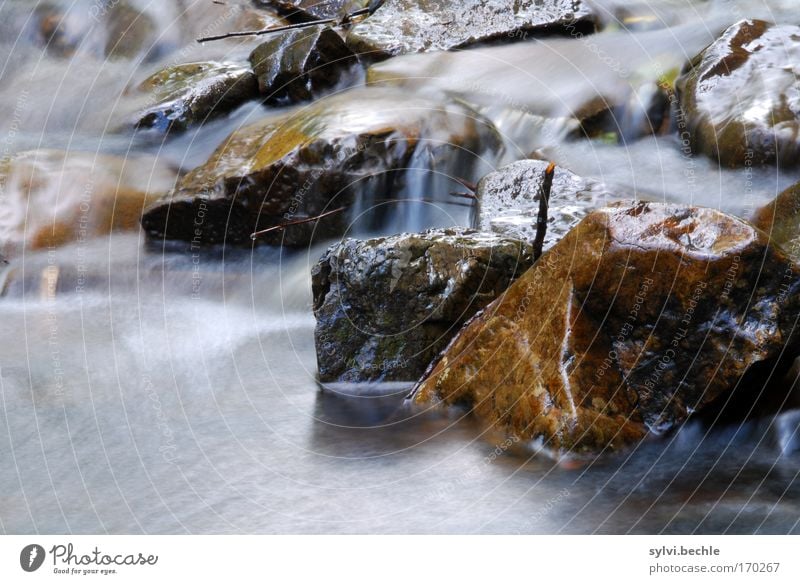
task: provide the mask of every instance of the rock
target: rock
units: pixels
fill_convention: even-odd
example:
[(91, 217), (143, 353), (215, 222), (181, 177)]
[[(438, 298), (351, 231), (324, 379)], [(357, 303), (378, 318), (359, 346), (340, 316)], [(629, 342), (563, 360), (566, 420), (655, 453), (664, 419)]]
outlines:
[(314, 312), (317, 320), (315, 335), (320, 380), (353, 382), (376, 381), (415, 381), (466, 321), (505, 290), (512, 281), (532, 265), (530, 244), (492, 234), (463, 229), (439, 229), (417, 234), (407, 234), (367, 240), (348, 239), (331, 247), (312, 271)]
[(670, 85), (662, 80), (654, 81), (631, 82), (631, 92), (625, 99), (620, 96), (610, 101), (603, 98), (595, 98), (576, 112), (581, 126), (571, 137), (585, 137), (612, 143), (629, 143), (646, 136), (667, 134), (670, 130), (672, 103), (669, 97), (675, 93)]
[(107, 9), (105, 55), (108, 59), (135, 58), (146, 52), (151, 59), (158, 56), (159, 48), (157, 27), (149, 15), (136, 9), (127, 2), (121, 1)]
[[(478, 182), (476, 194), (478, 201), (478, 228), (484, 231), (490, 231), (510, 237), (531, 241), (535, 239), (537, 218), (539, 209), (539, 195), (547, 162), (536, 160), (522, 160), (510, 164), (488, 174)], [(610, 193), (598, 182), (583, 178), (564, 168), (556, 167), (551, 192), (548, 213), (548, 226), (543, 249), (549, 249), (590, 212), (620, 198)]]
[(63, 7), (50, 3), (42, 3), (37, 5), (33, 12), (32, 17), (35, 23), (35, 31), (37, 40), (47, 51), (51, 55), (61, 57), (69, 57), (73, 55), (88, 31), (86, 19), (80, 18)]
[[(457, 166), (474, 167), (486, 148), (500, 148), (493, 128), (468, 108), (458, 104), (408, 96), (402, 92), (366, 89), (320, 99), (312, 104), (283, 115), (269, 117), (233, 132), (204, 164), (187, 174), (173, 193), (147, 210), (141, 223), (152, 237), (205, 243), (252, 244), (250, 236), (254, 231), (313, 217), (341, 207), (368, 209), (374, 198), (392, 199), (401, 189), (411, 167), (451, 176)], [(277, 230), (258, 240), (266, 244), (305, 245), (311, 241), (341, 236), (350, 224), (351, 217), (342, 211), (317, 221)]]
[(753, 223), (768, 234), (773, 242), (781, 246), (793, 260), (800, 263), (800, 182), (788, 188), (767, 205), (756, 211), (753, 219)]
[(357, 53), (376, 58), (393, 56), (401, 54), (460, 48), (472, 44), (501, 38), (524, 39), (527, 32), (560, 29), (587, 31), (593, 29), (593, 17), (586, 3), (580, 0), (457, 0), (387, 0), (374, 14), (353, 26), (347, 37), (347, 42)]
[(344, 16), (367, 6), (369, 0), (327, 0), (323, 1), (317, 0), (261, 0), (262, 4), (276, 7), (292, 20), (305, 21), (328, 18), (340, 18)]
[(274, 104), (293, 103), (311, 99), (323, 89), (330, 88), (336, 84), (345, 70), (357, 63), (357, 58), (347, 47), (341, 37), (330, 27), (320, 25), (308, 28), (292, 30), (276, 34), (266, 42), (258, 46), (250, 56), (250, 62), (258, 80), (258, 88), (266, 97), (266, 102)]
[(728, 28), (721, 37), (695, 58), (690, 69), (678, 81), (681, 103), (693, 149), (719, 160), (721, 164), (730, 167), (778, 162), (785, 166), (796, 165), (800, 159), (798, 146), (800, 142), (800, 67), (800, 27), (792, 25), (774, 25), (758, 20), (744, 20)]
[(173, 186), (177, 174), (154, 158), (146, 156), (134, 156), (120, 157), (90, 153), (66, 152), (54, 150), (39, 150), (20, 153), (0, 163), (0, 181), (4, 188), (3, 212), (0, 218), (0, 252), (11, 257), (25, 249), (32, 250), (60, 246), (107, 234), (112, 231), (136, 229), (144, 206), (156, 200)]
[(149, 77), (139, 86), (139, 90), (149, 94), (151, 100), (157, 102), (140, 113), (135, 125), (139, 127), (154, 128), (163, 132), (171, 130), (184, 130), (190, 125), (199, 124), (228, 112), (250, 99), (258, 95), (256, 79), (254, 75), (248, 68), (232, 63), (198, 62), (167, 67)]
[[(493, 303), (463, 329), (417, 389), (414, 398), (417, 403), (469, 404), (487, 423), (556, 453), (594, 453), (633, 444), (649, 432), (660, 433), (674, 428), (694, 412), (728, 392), (747, 375), (757, 375), (759, 363), (767, 367), (794, 338), (790, 336), (798, 316), (800, 269), (768, 241), (766, 235), (746, 222), (715, 210), (642, 202), (634, 207), (606, 208), (590, 214)], [(757, 393), (761, 385), (744, 380), (740, 386)]]

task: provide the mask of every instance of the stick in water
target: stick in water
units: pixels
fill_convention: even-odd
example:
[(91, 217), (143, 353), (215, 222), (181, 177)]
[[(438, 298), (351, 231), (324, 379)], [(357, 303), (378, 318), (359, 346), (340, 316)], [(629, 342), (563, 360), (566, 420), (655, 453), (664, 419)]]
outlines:
[(323, 218), (345, 210), (347, 208), (343, 206), (316, 216), (287, 222), (259, 231), (252, 233), (250, 236), (253, 241), (260, 236), (275, 231), (283, 230), (290, 226), (298, 225), (313, 222)]
[(550, 162), (544, 172), (544, 176), (539, 199), (539, 209), (537, 217), (536, 232), (533, 248), (533, 257), (534, 261), (538, 260), (541, 256), (545, 237), (547, 229), (549, 201), (554, 176), (555, 166), (555, 162)]

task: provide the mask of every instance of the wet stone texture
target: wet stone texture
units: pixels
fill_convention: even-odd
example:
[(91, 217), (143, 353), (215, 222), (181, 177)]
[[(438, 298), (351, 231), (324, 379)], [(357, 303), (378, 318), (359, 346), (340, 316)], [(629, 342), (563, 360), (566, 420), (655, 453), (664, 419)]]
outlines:
[(432, 361), (467, 320), (501, 294), (513, 280), (532, 265), (530, 245), (511, 238), (464, 229), (441, 229), (367, 240), (348, 239), (331, 247), (312, 271), (314, 310), (317, 321), (315, 336), (320, 380), (325, 381), (416, 381)]
[(783, 165), (797, 165), (800, 160), (800, 64), (800, 27), (792, 25), (773, 25), (759, 20), (746, 20), (733, 25), (716, 41), (695, 58), (690, 70), (678, 80), (681, 102), (694, 149), (720, 161), (723, 166), (734, 166), (779, 162)]
[(199, 124), (228, 112), (258, 95), (257, 84), (254, 74), (247, 68), (237, 64), (212, 62), (198, 62), (171, 66), (156, 73), (141, 83), (138, 89), (151, 97), (157, 104), (148, 107), (138, 115), (135, 125), (142, 128), (151, 128), (164, 132), (172, 130), (184, 130), (191, 125)]
[[(540, 194), (547, 162), (536, 160), (522, 160), (510, 164), (488, 174), (479, 181), (476, 194), (478, 201), (478, 229), (530, 241), (535, 239)], [(549, 249), (584, 217), (594, 209), (622, 199), (610, 193), (601, 183), (581, 177), (562, 167), (556, 167), (550, 197), (548, 212), (548, 225), (543, 249)]]
[(318, 94), (320, 90), (330, 88), (338, 82), (345, 71), (357, 63), (357, 58), (347, 47), (341, 37), (331, 27), (315, 26), (311, 28), (292, 30), (276, 34), (266, 42), (258, 46), (250, 56), (250, 62), (258, 80), (258, 86), (267, 103), (275, 104), (294, 103), (310, 99)]
[[(501, 430), (556, 453), (594, 453), (621, 448), (642, 439), (649, 432), (660, 433), (676, 427), (690, 415), (732, 389), (744, 376), (758, 373), (752, 366), (775, 359), (787, 343), (795, 344), (792, 331), (797, 319), (800, 270), (778, 249), (770, 245), (765, 234), (744, 221), (710, 209), (643, 203), (630, 207), (601, 209), (589, 215), (457, 336), (416, 391), (414, 400), (421, 404), (468, 404), (481, 419)], [(758, 393), (761, 385), (744, 383), (741, 387)]]
[(526, 33), (545, 30), (587, 31), (593, 28), (593, 19), (587, 4), (579, 0), (387, 0), (376, 12), (352, 28), (347, 37), (348, 44), (357, 52), (376, 58), (419, 52), (453, 49), (496, 39), (519, 40), (526, 38)]
[(149, 156), (116, 156), (54, 150), (36, 150), (18, 153), (0, 163), (0, 182), (3, 186), (5, 212), (0, 227), (0, 253), (9, 258), (26, 251), (57, 247), (86, 241), (93, 237), (105, 236), (113, 232), (137, 229), (143, 209), (173, 188), (176, 178), (176, 171), (157, 159)]
[(800, 182), (786, 189), (774, 200), (757, 211), (753, 219), (754, 224), (768, 234), (773, 242), (781, 246), (795, 262), (800, 262)]
[[(439, 161), (474, 165), (479, 152), (497, 140), (493, 126), (460, 104), (411, 98), (401, 92), (366, 90), (316, 100), (313, 104), (284, 115), (270, 117), (234, 131), (204, 164), (188, 173), (173, 192), (147, 210), (141, 223), (151, 237), (199, 243), (253, 244), (250, 235), (255, 231), (315, 217), (339, 208), (369, 208), (369, 196), (391, 197), (400, 190), (406, 171), (416, 158), (434, 166)], [(296, 246), (343, 235), (350, 225), (349, 212), (339, 212), (316, 220), (273, 231), (258, 239), (261, 243)]]

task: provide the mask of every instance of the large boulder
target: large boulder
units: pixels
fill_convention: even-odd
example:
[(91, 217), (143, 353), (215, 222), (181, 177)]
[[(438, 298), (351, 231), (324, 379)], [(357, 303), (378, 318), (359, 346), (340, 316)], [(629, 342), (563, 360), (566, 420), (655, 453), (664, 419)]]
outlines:
[[(488, 174), (479, 181), (476, 193), (478, 204), (478, 228), (484, 231), (490, 231), (507, 236), (531, 241), (535, 239), (540, 196), (547, 162), (536, 160), (522, 160), (510, 164)], [(557, 165), (553, 179), (548, 210), (548, 224), (543, 249), (549, 249), (589, 213), (614, 201), (619, 201), (620, 197), (611, 193), (599, 182), (581, 177)]]
[[(644, 203), (631, 207), (607, 208), (590, 214), (457, 336), (415, 393), (416, 403), (467, 404), (489, 424), (550, 451), (579, 453), (621, 448), (642, 438), (649, 432), (660, 433), (675, 427), (690, 415), (734, 388), (747, 374), (756, 375), (759, 365), (777, 358), (787, 343), (793, 343), (800, 298), (800, 269), (768, 241), (767, 236), (747, 222), (711, 209)], [(744, 381), (742, 387), (757, 393), (761, 386)]]
[[(341, 236), (358, 213), (369, 210), (374, 201), (390, 199), (398, 194), (409, 175), (418, 178), (420, 173), (451, 176), (456, 168), (475, 167), (485, 149), (500, 148), (494, 127), (463, 105), (409, 96), (397, 91), (363, 90), (320, 99), (307, 107), (267, 118), (233, 132), (205, 163), (186, 175), (172, 194), (148, 209), (141, 223), (153, 237), (207, 243), (252, 244), (250, 235), (257, 230), (287, 225), (258, 239), (266, 244), (305, 245), (311, 241)], [(316, 221), (297, 223), (345, 207), (349, 212), (332, 213)], [(393, 211), (385, 205), (377, 211)], [(454, 199), (443, 192), (443, 199)]]
[(0, 163), (0, 182), (3, 194), (3, 212), (0, 221), (0, 252), (11, 257), (25, 249), (32, 250), (55, 247), (83, 241), (115, 231), (136, 230), (144, 207), (161, 197), (174, 186), (176, 172), (153, 157), (147, 156), (120, 157), (90, 153), (39, 150), (20, 153)]
[(149, 101), (154, 102), (138, 114), (135, 123), (136, 127), (151, 128), (164, 132), (172, 130), (184, 130), (191, 125), (199, 124), (228, 112), (258, 95), (257, 82), (254, 74), (246, 67), (234, 63), (198, 62), (171, 66), (161, 70), (146, 79), (139, 85), (138, 90), (148, 96)]
[(321, 90), (329, 88), (338, 83), (344, 71), (357, 63), (357, 58), (345, 44), (342, 38), (330, 27), (319, 25), (313, 27), (291, 30), (276, 34), (255, 49), (250, 56), (250, 62), (257, 77), (259, 90), (265, 95), (265, 102), (274, 104), (293, 103), (314, 98)]
[(525, 39), (528, 32), (560, 29), (572, 32), (583, 32), (593, 28), (593, 18), (587, 4), (581, 0), (387, 0), (376, 12), (352, 28), (347, 37), (348, 44), (357, 52), (376, 58), (394, 56), (400, 54), (453, 49), (504, 37), (508, 39)]
[(797, 64), (800, 60), (800, 25), (774, 25), (760, 20), (744, 20), (728, 28), (723, 35), (695, 58), (688, 72), (679, 79), (678, 85), (688, 133), (694, 149), (720, 161), (725, 167), (779, 162), (783, 165), (797, 165), (800, 160), (800, 85)]
[(796, 262), (800, 263), (800, 182), (788, 188), (768, 204), (757, 210), (753, 218), (753, 223), (768, 234), (773, 242), (781, 246)]
[(530, 244), (492, 234), (463, 229), (442, 229), (368, 240), (347, 239), (331, 247), (312, 271), (314, 310), (317, 322), (315, 335), (320, 379), (324, 381), (416, 381), (466, 321), (504, 291), (512, 281), (532, 265)]

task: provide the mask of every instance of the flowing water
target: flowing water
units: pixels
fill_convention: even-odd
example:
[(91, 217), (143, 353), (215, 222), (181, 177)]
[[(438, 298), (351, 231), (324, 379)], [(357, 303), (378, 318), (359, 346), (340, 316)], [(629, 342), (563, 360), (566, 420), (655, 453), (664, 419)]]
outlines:
[[(692, 420), (667, 439), (647, 441), (630, 451), (581, 466), (558, 463), (488, 434), (462, 411), (436, 415), (407, 408), (404, 386), (321, 388), (317, 385), (309, 272), (325, 244), (296, 252), (264, 247), (199, 254), (147, 244), (139, 232), (16, 257), (5, 267), (0, 313), (0, 530), (13, 533), (444, 532), (473, 533), (800, 532), (800, 415), (797, 411), (733, 426)], [(557, 122), (594, 96), (627, 100), (635, 119), (639, 84), (681, 64), (738, 17), (758, 15), (781, 21), (799, 20), (795, 1), (603, 0), (594, 3), (610, 26), (593, 37), (532, 40), (447, 54), (401, 58), (376, 66), (377, 75), (414, 93), (447, 93), (474, 104), (498, 126), (507, 144), (490, 166), (538, 152), (581, 174), (653, 198), (707, 205), (746, 215), (798, 177), (771, 169), (720, 170), (706, 160), (686, 156), (676, 136), (648, 137), (620, 144), (566, 139), (569, 124)], [(81, 42), (70, 57), (50, 55), (34, 42), (31, 21), (37, 2), (0, 1), (0, 127), (3, 155), (43, 147), (121, 154), (149, 153), (185, 170), (201, 163), (230, 131), (269, 112), (253, 104), (187, 134), (161, 142), (119, 129), (138, 104), (124, 88), (164, 64), (203, 58), (192, 39), (233, 25), (208, 13), (207, 1), (133, 2), (153, 16), (159, 27), (153, 48), (129, 58), (109, 60), (102, 58), (103, 33), (89, 18), (108, 2), (52, 1), (67, 8)], [(407, 180), (410, 191), (441, 188), (419, 168)], [(442, 220), (419, 210), (402, 226), (418, 228)], [(636, 16), (629, 32), (612, 25), (622, 12)], [(480, 173), (474, 168), (462, 168), (463, 176)], [(58, 269), (58, 285), (47, 275)]]

